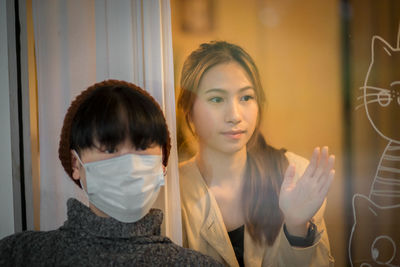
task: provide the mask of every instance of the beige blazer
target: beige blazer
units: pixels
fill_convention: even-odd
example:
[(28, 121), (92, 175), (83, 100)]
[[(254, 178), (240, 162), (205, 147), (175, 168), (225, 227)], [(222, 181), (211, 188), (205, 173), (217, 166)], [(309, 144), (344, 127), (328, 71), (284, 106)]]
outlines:
[[(212, 257), (222, 263), (229, 266), (239, 266), (217, 203), (215, 198), (202, 177), (193, 158), (180, 164), (180, 186), (182, 206), (183, 246), (196, 250)], [(324, 266), (333, 266), (334, 260), (330, 253), (330, 248), (323, 215), (326, 202), (314, 217), (312, 221), (316, 224), (318, 233), (313, 245), (305, 248), (292, 247), (287, 240), (282, 228), (275, 242), (272, 246), (265, 245), (258, 245), (252, 240), (246, 228), (244, 236), (244, 262), (246, 266), (282, 266), (287, 267), (294, 266), (298, 267), (305, 266), (319, 267)], [(288, 151), (286, 155), (290, 163), (296, 165), (296, 180), (303, 174), (308, 164), (307, 160)]]

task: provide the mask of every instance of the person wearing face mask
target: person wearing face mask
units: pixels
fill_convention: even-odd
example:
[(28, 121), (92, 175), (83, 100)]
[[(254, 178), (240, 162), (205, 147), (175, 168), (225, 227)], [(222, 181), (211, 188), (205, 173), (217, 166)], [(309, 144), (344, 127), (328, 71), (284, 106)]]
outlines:
[(183, 248), (175, 244), (169, 239), (160, 235), (160, 228), (163, 216), (161, 210), (151, 209), (164, 182), (165, 169), (167, 165), (170, 147), (170, 137), (164, 116), (158, 104), (146, 91), (128, 82), (113, 80), (109, 80), (92, 85), (81, 93), (71, 104), (65, 116), (59, 143), (59, 158), (64, 169), (71, 179), (88, 195), (89, 207), (72, 198), (68, 200), (68, 219), (59, 229), (47, 232), (29, 231), (15, 234), (0, 240), (0, 266), (168, 266), (221, 266), (215, 260), (192, 250)]

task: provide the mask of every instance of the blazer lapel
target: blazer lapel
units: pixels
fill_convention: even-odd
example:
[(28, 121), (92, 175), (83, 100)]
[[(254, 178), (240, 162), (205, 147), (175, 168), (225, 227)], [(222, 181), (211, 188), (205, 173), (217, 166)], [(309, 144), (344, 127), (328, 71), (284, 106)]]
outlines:
[[(211, 208), (201, 228), (200, 234), (205, 241), (209, 243), (209, 244), (225, 261), (229, 266), (239, 266), (238, 262), (231, 243), (221, 216), (221, 215), (216, 213), (220, 210), (217, 210), (219, 206), (214, 206), (215, 208)], [(211, 206), (216, 205), (215, 199), (211, 195)]]

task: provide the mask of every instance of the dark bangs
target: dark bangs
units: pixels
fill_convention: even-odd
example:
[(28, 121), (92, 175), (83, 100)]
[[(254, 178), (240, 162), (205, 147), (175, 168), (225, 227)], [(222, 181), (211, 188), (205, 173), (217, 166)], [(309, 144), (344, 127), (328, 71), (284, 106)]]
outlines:
[(159, 145), (164, 149), (167, 145), (169, 136), (165, 120), (161, 110), (159, 106), (151, 96), (145, 91), (141, 89), (137, 90), (126, 86), (116, 85), (118, 86), (107, 86), (93, 91), (82, 104), (77, 111), (71, 129), (71, 148), (79, 150), (95, 147), (95, 141), (97, 141), (101, 147), (109, 150), (113, 150), (127, 139), (131, 142), (135, 149), (142, 150), (149, 148), (153, 144)]

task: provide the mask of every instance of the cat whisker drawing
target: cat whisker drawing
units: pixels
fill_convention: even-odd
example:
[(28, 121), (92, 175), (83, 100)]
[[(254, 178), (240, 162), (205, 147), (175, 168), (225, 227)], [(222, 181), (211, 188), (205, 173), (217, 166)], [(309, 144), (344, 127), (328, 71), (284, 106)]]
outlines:
[[(367, 102), (363, 103), (360, 104), (355, 107), (355, 110), (359, 109), (360, 107), (364, 107), (366, 105), (373, 103), (380, 102), (378, 103), (382, 102), (383, 103), (383, 101), (377, 98), (378, 99), (374, 99)], [(384, 100), (388, 102), (388, 103), (380, 104), (384, 106), (385, 105), (387, 105), (391, 103), (389, 102), (393, 100), (390, 98)]]
[(391, 91), (385, 88), (382, 88), (374, 86), (362, 86), (358, 88), (360, 89), (358, 90), (364, 90), (366, 89), (375, 90), (389, 92)]
[(379, 96), (380, 93), (370, 93), (372, 94), (368, 94), (357, 97), (357, 100), (364, 100), (364, 97)]

